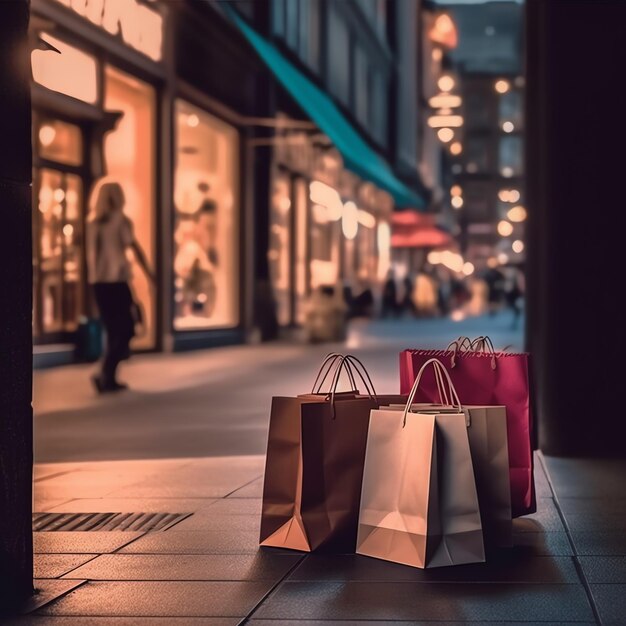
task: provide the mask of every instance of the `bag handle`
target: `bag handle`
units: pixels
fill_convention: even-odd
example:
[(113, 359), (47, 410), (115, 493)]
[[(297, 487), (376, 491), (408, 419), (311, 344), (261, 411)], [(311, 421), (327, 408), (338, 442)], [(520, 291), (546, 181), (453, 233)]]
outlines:
[(457, 352), (468, 351), (472, 350), (472, 341), (469, 337), (465, 336), (459, 336), (455, 341), (450, 342), (446, 348), (446, 351), (451, 351), (451, 349), (454, 345), (454, 349), (452, 350), (451, 363), (451, 367), (454, 368), (456, 364), (456, 358)]
[(464, 349), (466, 351), (471, 349), (472, 340), (466, 336), (459, 336), (458, 338), (450, 342), (446, 348), (446, 351), (450, 351), (454, 346), (454, 351), (461, 351)]
[(444, 386), (444, 381), (447, 382), (448, 389), (450, 393), (450, 399), (454, 400), (454, 405), (459, 412), (463, 412), (462, 406), (456, 390), (453, 384), (449, 374), (442, 362), (435, 358), (432, 358), (425, 362), (420, 369), (417, 375), (408, 398), (403, 414), (403, 429), (406, 425), (407, 415), (413, 402), (421, 381), (424, 372), (429, 365), (432, 365), (435, 370), (435, 377), (439, 391), (441, 404), (452, 404), (452, 402), (444, 402), (449, 398), (442, 393)]
[(350, 363), (358, 374), (365, 387), (368, 392), (368, 395), (372, 396), (377, 399), (377, 394), (373, 383), (369, 373), (361, 360), (351, 354), (349, 354), (344, 356)]
[[(356, 372), (363, 383), (370, 399), (378, 406), (378, 400), (375, 394), (370, 388), (371, 380), (364, 366), (357, 358), (351, 355), (340, 356), (340, 361), (338, 366), (336, 367), (331, 386), (331, 390), (326, 397), (330, 398), (332, 413), (332, 419), (336, 418), (335, 409), (335, 398), (337, 385), (343, 369), (344, 368), (353, 375), (352, 368), (354, 367)], [(353, 362), (355, 361), (360, 365), (363, 371)]]
[[(313, 384), (311, 393), (320, 393), (322, 386), (330, 373), (338, 366), (337, 361), (344, 358), (342, 354), (335, 352), (327, 355), (321, 365)], [(348, 367), (347, 374), (353, 391), (358, 391), (356, 387), (356, 382), (354, 378), (352, 370)], [(324, 376), (321, 375), (325, 369)]]
[(489, 336), (479, 336), (472, 341), (470, 349), (477, 352), (486, 352), (491, 354), (491, 365), (492, 369), (496, 369), (497, 365), (496, 360), (494, 344)]

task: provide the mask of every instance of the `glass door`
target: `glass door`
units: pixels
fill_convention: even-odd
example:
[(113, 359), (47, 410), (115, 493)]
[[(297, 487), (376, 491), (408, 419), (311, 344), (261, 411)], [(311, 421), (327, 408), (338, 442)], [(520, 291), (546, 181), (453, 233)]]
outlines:
[(33, 292), (34, 310), (33, 328), (36, 341), (46, 342), (64, 340), (63, 335), (75, 331), (85, 307), (84, 270), (84, 181), (82, 176), (83, 156), (83, 132), (79, 126), (59, 120), (36, 116), (35, 133), (36, 145), (36, 159), (33, 177)]

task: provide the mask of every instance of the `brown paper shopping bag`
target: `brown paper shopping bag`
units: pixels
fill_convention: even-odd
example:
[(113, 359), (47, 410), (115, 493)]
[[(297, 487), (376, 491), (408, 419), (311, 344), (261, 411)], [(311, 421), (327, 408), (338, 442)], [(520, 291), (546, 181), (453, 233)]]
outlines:
[[(356, 359), (329, 354), (322, 367), (335, 367), (329, 391), (323, 394), (315, 384), (312, 393), (297, 397), (274, 397), (272, 403), (264, 484), (260, 541), (261, 545), (308, 551), (321, 549), (342, 552), (353, 552), (355, 547), (364, 458), (370, 410), (379, 406), (372, 389), (361, 374), (357, 371), (369, 394), (361, 397), (355, 386), (353, 369)], [(347, 392), (338, 392), (337, 387), (342, 370), (348, 373), (353, 389)]]
[(434, 361), (424, 365), (419, 374), (403, 411), (383, 407), (372, 411), (366, 449), (356, 553), (423, 568), (485, 561), (483, 536), (465, 415), (458, 407), (456, 412), (439, 412), (413, 413), (409, 411), (424, 369)]

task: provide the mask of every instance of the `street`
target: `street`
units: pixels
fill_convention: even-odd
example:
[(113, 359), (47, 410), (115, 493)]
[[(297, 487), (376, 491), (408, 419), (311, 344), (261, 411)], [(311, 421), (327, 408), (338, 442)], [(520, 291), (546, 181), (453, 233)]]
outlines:
[(303, 393), (309, 391), (322, 358), (330, 351), (349, 351), (359, 356), (368, 368), (378, 391), (394, 393), (398, 390), (398, 352), (405, 347), (443, 348), (459, 335), (476, 336), (489, 333), (497, 347), (513, 346), (518, 349), (522, 346), (521, 323), (517, 331), (510, 331), (511, 320), (506, 313), (495, 317), (472, 318), (461, 322), (437, 319), (416, 321), (407, 319), (371, 322), (353, 321), (346, 345), (323, 344), (314, 346), (277, 343), (254, 346), (239, 346), (172, 355), (142, 355), (134, 357), (122, 370), (122, 378), (130, 384), (131, 391), (97, 397), (89, 381), (94, 365), (76, 365), (36, 372), (34, 394), (35, 422), (35, 458), (37, 463), (252, 455), (264, 453), (271, 396)]

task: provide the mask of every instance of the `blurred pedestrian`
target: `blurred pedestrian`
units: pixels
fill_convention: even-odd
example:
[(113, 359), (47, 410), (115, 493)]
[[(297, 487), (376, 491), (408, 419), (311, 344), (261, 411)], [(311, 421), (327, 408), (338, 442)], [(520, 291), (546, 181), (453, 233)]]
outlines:
[(511, 267), (506, 278), (504, 292), (504, 299), (507, 308), (511, 310), (513, 314), (512, 329), (516, 329), (522, 312), (523, 288), (523, 275), (516, 267)]
[(110, 179), (102, 179), (96, 183), (90, 198), (90, 214), (87, 225), (86, 239), (88, 276), (106, 335), (106, 345), (99, 373), (91, 378), (99, 394), (126, 389), (127, 385), (117, 381), (117, 369), (121, 361), (130, 357), (130, 342), (135, 333), (136, 312), (138, 308), (134, 301), (129, 284), (131, 277), (131, 266), (126, 252), (131, 249), (137, 261), (151, 280), (152, 275), (144, 253), (135, 238), (131, 220), (124, 214), (125, 197), (121, 184)]
[(390, 315), (394, 317), (398, 315), (398, 311), (397, 292), (395, 279), (393, 271), (390, 270), (383, 288), (382, 299), (382, 309), (381, 314), (384, 319)]
[(418, 313), (414, 298), (414, 282), (411, 276), (407, 274), (403, 281), (404, 291), (401, 309), (403, 312), (407, 311), (413, 317), (417, 317)]
[(504, 292), (505, 278), (502, 272), (498, 269), (494, 267), (490, 267), (484, 274), (484, 279), (487, 284), (488, 290), (488, 310), (490, 316), (494, 316), (502, 303)]

